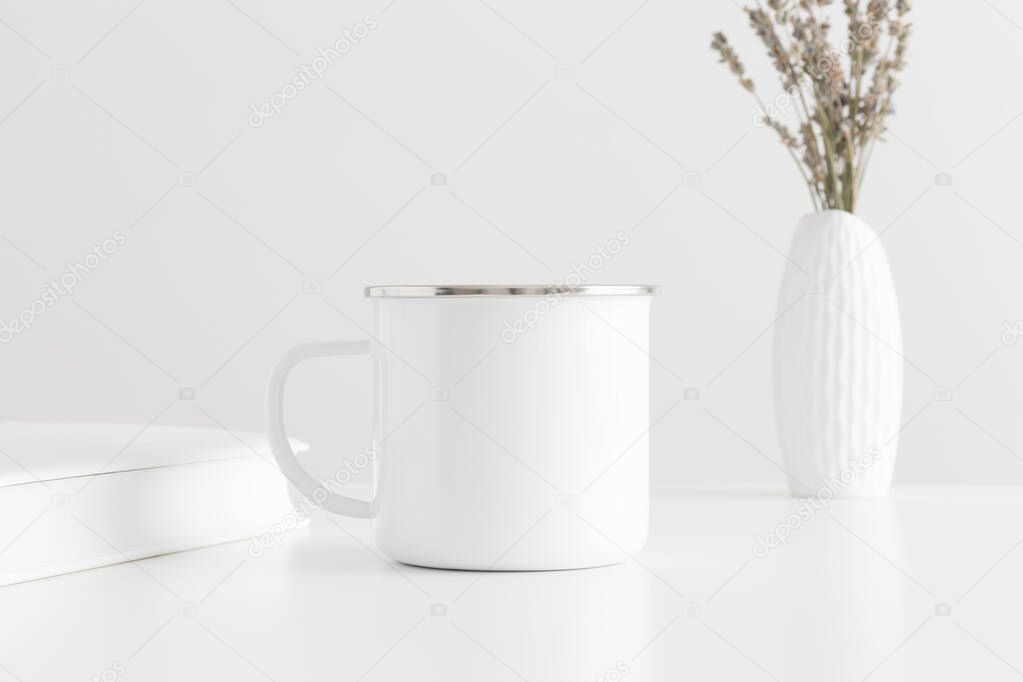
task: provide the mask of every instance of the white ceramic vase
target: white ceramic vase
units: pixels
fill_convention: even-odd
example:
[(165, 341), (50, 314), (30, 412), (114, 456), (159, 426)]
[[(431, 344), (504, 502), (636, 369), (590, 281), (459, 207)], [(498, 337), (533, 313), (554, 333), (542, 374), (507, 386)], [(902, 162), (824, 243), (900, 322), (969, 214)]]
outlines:
[(888, 261), (876, 232), (864, 221), (845, 211), (829, 210), (802, 218), (793, 239), (778, 301), (778, 317), (774, 335), (774, 395), (778, 432), (791, 491), (797, 496), (872, 497), (886, 495), (891, 485), (898, 443), (903, 391), (902, 335), (897, 298)]

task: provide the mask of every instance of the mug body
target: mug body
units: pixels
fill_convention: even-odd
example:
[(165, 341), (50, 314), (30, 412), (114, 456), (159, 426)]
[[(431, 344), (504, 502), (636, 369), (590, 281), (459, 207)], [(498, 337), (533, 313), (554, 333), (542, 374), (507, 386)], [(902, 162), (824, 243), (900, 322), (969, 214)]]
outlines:
[(540, 287), (372, 287), (366, 291), (375, 305), (376, 333), (372, 345), (376, 384), (374, 509), (376, 542), (382, 551), (398, 561), (423, 566), (480, 570), (532, 570), (589, 567), (620, 562), (641, 549), (647, 537), (649, 501), (649, 343), (651, 287), (586, 286), (567, 291)]

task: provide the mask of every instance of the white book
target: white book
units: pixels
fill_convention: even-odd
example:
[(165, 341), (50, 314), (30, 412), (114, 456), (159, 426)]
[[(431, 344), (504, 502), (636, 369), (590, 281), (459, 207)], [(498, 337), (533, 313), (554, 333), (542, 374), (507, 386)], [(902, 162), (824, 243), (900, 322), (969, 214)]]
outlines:
[[(280, 523), (295, 521), (293, 498), (286, 479), (277, 468), (264, 436), (218, 429), (90, 423), (0, 422), (0, 585), (4, 585), (261, 535)], [(292, 442), (297, 452), (308, 449), (302, 442)]]

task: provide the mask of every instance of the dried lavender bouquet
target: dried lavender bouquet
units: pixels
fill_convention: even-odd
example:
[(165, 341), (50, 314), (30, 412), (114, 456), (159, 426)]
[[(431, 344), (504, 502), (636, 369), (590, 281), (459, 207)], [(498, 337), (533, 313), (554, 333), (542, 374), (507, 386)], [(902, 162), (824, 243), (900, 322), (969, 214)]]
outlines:
[(743, 8), (754, 31), (762, 41), (784, 87), (794, 104), (799, 126), (794, 132), (781, 118), (780, 107), (764, 104), (736, 53), (722, 32), (714, 33), (711, 47), (738, 78), (740, 85), (755, 96), (760, 108), (759, 120), (776, 131), (796, 163), (808, 187), (815, 210), (834, 209), (854, 211), (874, 142), (884, 134), (886, 118), (894, 112), (892, 100), (899, 83), (896, 75), (903, 70), (910, 27), (907, 18), (910, 7), (907, 0), (895, 0), (894, 4), (880, 0), (842, 0), (847, 24), (846, 36), (838, 46), (830, 44), (831, 23), (828, 16), (833, 0), (766, 0), (766, 4)]

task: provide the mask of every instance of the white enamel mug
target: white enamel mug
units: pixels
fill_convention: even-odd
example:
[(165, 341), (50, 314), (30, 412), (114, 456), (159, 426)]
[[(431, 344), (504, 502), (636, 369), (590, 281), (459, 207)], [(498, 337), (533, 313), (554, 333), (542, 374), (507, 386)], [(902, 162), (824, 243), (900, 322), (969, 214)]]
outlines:
[[(647, 537), (649, 508), (649, 366), (650, 307), (656, 286), (587, 285), (573, 288), (537, 286), (382, 286), (365, 289), (375, 308), (375, 332), (370, 340), (305, 344), (290, 351), (272, 373), (268, 389), (267, 412), (270, 444), (281, 469), (304, 496), (331, 512), (374, 520), (376, 544), (396, 561), (422, 566), (479, 570), (533, 570), (579, 568), (617, 563), (640, 551)], [(368, 355), (374, 364), (375, 412), (369, 451), (375, 475), (372, 500), (359, 500), (343, 495), (335, 481), (317, 481), (301, 467), (289, 445), (283, 423), (283, 393), (289, 371), (303, 359), (338, 355)]]

